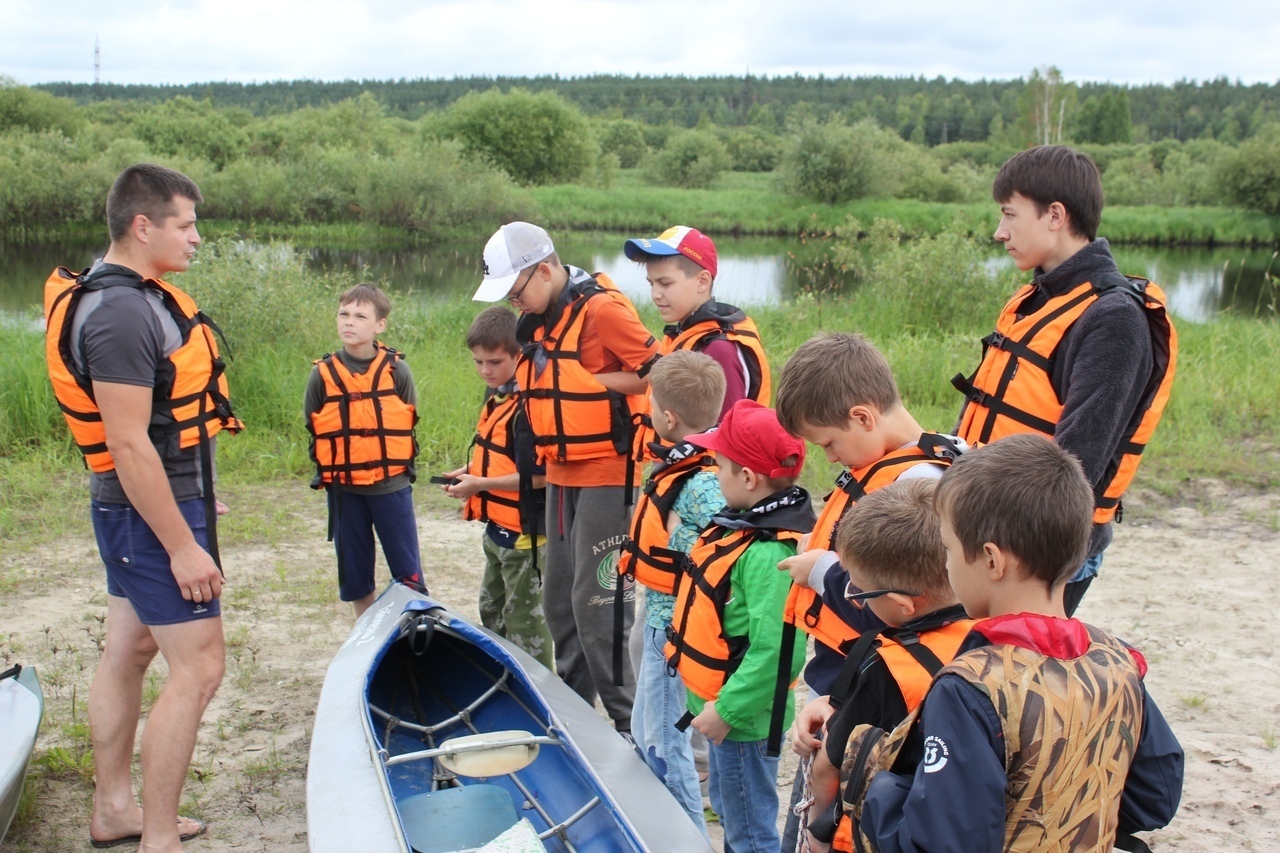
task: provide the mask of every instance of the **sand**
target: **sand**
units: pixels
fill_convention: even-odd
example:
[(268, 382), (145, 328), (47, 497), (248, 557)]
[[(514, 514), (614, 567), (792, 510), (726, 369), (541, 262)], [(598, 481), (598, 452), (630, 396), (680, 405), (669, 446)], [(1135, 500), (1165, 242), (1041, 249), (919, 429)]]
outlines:
[[(1181, 505), (1141, 493), (1127, 497), (1128, 514), (1078, 615), (1119, 635), (1144, 651), (1150, 664), (1147, 685), (1187, 750), (1187, 773), (1181, 810), (1171, 826), (1149, 836), (1154, 848), (1163, 851), (1280, 850), (1280, 656), (1280, 497), (1197, 483), (1194, 504)], [(352, 627), (350, 608), (337, 602), (332, 553), (323, 536), (323, 510), (316, 495), (291, 485), (280, 488), (246, 487), (225, 489), (233, 514), (224, 526), (224, 560), (231, 583), (223, 599), (228, 658), (225, 681), (205, 716), (184, 795), (184, 809), (210, 822), (209, 836), (186, 845), (192, 851), (285, 851), (306, 849), (305, 777), (313, 712), (329, 658)], [(7, 543), (0, 557), (0, 669), (14, 662), (37, 665), (46, 691), (46, 717), (37, 746), (45, 764), (30, 774), (31, 807), (0, 846), (5, 851), (86, 849), (91, 785), (84, 772), (84, 704), (100, 648), (106, 595), (102, 568), (87, 523), (72, 522), (55, 543)], [(480, 525), (463, 522), (440, 501), (430, 497), (418, 507), (426, 577), (434, 595), (474, 619), (480, 565)], [(158, 661), (150, 674), (147, 703), (163, 681), (165, 667)], [(786, 798), (790, 779), (780, 780), (780, 797)], [(87, 516), (79, 504), (68, 511)]]

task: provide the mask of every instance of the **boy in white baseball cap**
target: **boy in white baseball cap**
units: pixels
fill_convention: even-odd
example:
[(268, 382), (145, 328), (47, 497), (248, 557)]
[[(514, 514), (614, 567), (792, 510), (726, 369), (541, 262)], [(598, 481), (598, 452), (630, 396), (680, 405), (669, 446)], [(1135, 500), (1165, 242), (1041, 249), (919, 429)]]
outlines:
[[(613, 641), (617, 551), (628, 527), (630, 509), (639, 473), (629, 456), (636, 422), (648, 409), (646, 372), (657, 357), (658, 345), (626, 298), (607, 276), (562, 264), (546, 231), (528, 222), (512, 222), (497, 230), (484, 249), (484, 278), (473, 299), (484, 301), (506, 300), (521, 311), (516, 335), (523, 348), (516, 374), (540, 461), (546, 466), (548, 539), (544, 577), (544, 610), (554, 641), (557, 673), (589, 703), (598, 695), (618, 730), (630, 731), (635, 680), (628, 660), (614, 649), (625, 648), (632, 618), (627, 606), (620, 647)], [(626, 600), (634, 600), (633, 582), (622, 591)]]

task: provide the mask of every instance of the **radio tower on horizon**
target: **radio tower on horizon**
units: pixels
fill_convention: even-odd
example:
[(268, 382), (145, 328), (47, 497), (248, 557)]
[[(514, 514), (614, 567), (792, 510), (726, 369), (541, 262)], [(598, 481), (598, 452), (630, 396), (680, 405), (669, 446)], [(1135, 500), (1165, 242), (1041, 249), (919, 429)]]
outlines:
[(94, 62), (94, 83), (95, 87), (99, 85), (100, 81), (100, 53), (99, 40), (97, 35), (95, 35)]

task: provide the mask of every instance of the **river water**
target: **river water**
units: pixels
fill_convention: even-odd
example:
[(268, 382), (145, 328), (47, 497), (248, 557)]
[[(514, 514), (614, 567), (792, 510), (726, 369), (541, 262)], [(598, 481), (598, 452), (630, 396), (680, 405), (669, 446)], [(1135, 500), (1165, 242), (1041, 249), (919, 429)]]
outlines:
[[(1208, 323), (1224, 311), (1250, 316), (1267, 311), (1276, 298), (1276, 285), (1268, 282), (1265, 274), (1280, 275), (1280, 263), (1272, 250), (1126, 247), (1114, 247), (1122, 271), (1156, 280), (1167, 291), (1173, 312), (1183, 320)], [(826, 247), (821, 240), (790, 238), (718, 237), (719, 269), (716, 286), (717, 298), (743, 307), (784, 303), (805, 292), (838, 292), (850, 286), (849, 278), (825, 262)], [(445, 298), (474, 289), (480, 278), (480, 243), (365, 251), (302, 248), (307, 264), (318, 270), (330, 269), (356, 280), (371, 280), (397, 292), (430, 299)], [(106, 245), (80, 242), (9, 245), (0, 242), (0, 312), (12, 315), (37, 309), (44, 280), (56, 264), (81, 269), (104, 251)], [(643, 269), (626, 259), (622, 251), (623, 235), (585, 233), (556, 236), (560, 256), (568, 263), (608, 273), (636, 301), (649, 299)], [(992, 244), (992, 266), (1006, 266), (1011, 263), (998, 244)]]

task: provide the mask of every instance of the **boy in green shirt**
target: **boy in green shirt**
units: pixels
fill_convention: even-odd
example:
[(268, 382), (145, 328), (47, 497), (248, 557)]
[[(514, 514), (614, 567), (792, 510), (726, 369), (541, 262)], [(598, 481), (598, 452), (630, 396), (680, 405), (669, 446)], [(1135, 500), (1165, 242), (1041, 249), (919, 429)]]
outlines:
[(804, 465), (805, 445), (782, 429), (774, 411), (750, 400), (740, 400), (728, 411), (717, 430), (685, 437), (690, 444), (715, 451), (720, 485), (728, 508), (714, 518), (692, 549), (687, 573), (680, 576), (669, 642), (665, 650), (669, 665), (678, 670), (689, 691), (685, 724), (691, 724), (710, 741), (710, 800), (724, 827), (726, 849), (737, 851), (779, 850), (777, 777), (779, 741), (794, 712), (791, 687), (804, 662), (804, 645), (782, 651), (782, 615), (790, 585), (789, 577), (775, 569), (779, 561), (794, 555), (799, 538), (812, 529), (815, 520), (807, 491), (794, 484)]

